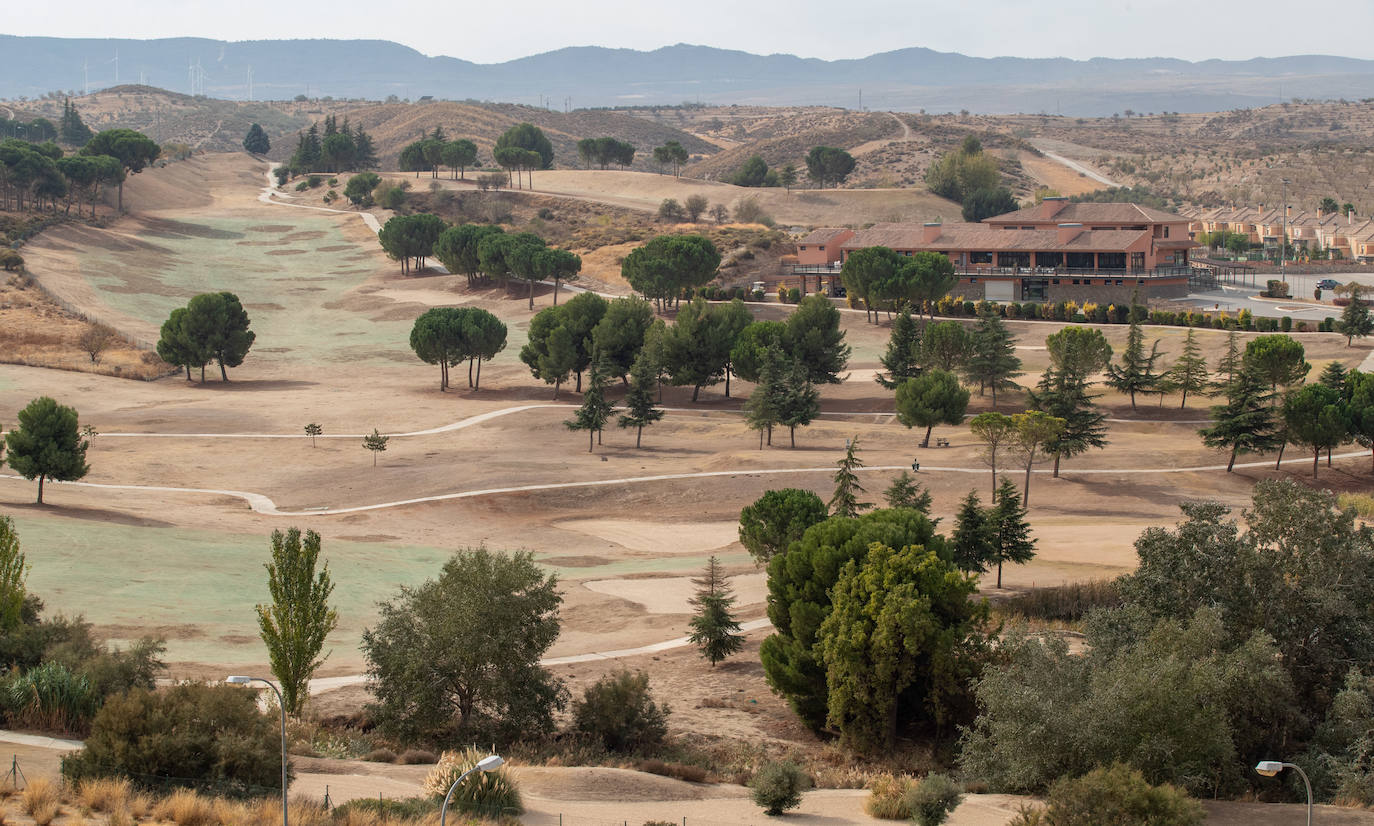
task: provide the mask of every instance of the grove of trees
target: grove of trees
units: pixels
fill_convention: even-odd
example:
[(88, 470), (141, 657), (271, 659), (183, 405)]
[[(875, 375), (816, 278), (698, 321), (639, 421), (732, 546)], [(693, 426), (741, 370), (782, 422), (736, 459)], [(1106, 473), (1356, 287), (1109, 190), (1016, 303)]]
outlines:
[(410, 335), (410, 346), (420, 360), (440, 366), (440, 391), (449, 388), (449, 368), (468, 361), (468, 387), (480, 389), (481, 362), (490, 360), (506, 347), (507, 326), (488, 310), (472, 307), (437, 307), (429, 310), (416, 319)]
[(222, 381), (228, 381), (227, 368), (241, 365), (257, 335), (249, 329), (250, 320), (237, 296), (229, 292), (199, 294), (192, 298), (185, 307), (173, 310), (162, 326), (159, 340), (156, 345), (156, 353), (166, 363), (184, 368), (189, 382), (193, 366), (200, 369), (200, 382), (205, 383), (205, 366), (215, 361), (220, 367)]

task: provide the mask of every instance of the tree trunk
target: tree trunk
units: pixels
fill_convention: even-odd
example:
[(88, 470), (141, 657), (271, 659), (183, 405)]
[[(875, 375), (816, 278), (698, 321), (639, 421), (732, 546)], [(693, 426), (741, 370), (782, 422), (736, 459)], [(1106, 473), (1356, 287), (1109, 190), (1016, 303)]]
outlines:
[(997, 574), (996, 588), (1001, 589), (1002, 587), (1002, 570), (1003, 564), (1000, 560), (998, 563)]
[(695, 403), (698, 401), (699, 393), (702, 385), (695, 385), (693, 391), (692, 402)]
[(37, 499), (37, 504), (43, 504), (43, 493), (44, 483), (46, 475), (41, 473), (39, 476), (39, 483)]
[(1330, 468), (1332, 465), (1332, 449), (1329, 445), (1326, 450), (1327, 467)]
[(1134, 390), (1130, 390), (1130, 394), (1132, 409), (1133, 411), (1136, 410), (1136, 395)]
[(1320, 447), (1314, 447), (1313, 472), (1313, 477), (1315, 481), (1318, 477), (1318, 473), (1320, 457), (1321, 452)]
[(582, 371), (579, 369), (576, 373), (576, 383), (575, 392), (582, 393)]
[(378, 451), (374, 450), (373, 449), (374, 463), (374, 468), (376, 467), (377, 463), (377, 457)]
[(186, 379), (188, 382), (192, 381), (192, 378), (189, 367), (189, 363), (184, 365), (183, 365), (186, 375)]
[(1032, 460), (1027, 462), (1025, 476), (1023, 492), (1023, 507), (1028, 506), (1029, 485), (1031, 477), (1033, 462), (1033, 456)]
[(1237, 452), (1236, 448), (1233, 445), (1233, 449), (1230, 455), (1227, 467), (1227, 472), (1231, 473), (1236, 460)]
[(118, 196), (117, 200), (118, 206), (117, 208), (119, 212), (122, 212), (122, 195), (123, 183), (121, 180), (118, 185)]
[(727, 399), (730, 398), (731, 369), (727, 366), (725, 373), (726, 382), (725, 391), (725, 396)]
[(639, 425), (637, 429), (636, 442), (636, 449), (640, 449), (642, 436), (643, 425)]
[(555, 381), (555, 390), (553, 398), (555, 402), (558, 398), (559, 392), (561, 385), (561, 380)]
[(997, 408), (997, 383), (993, 381), (992, 386), (992, 403), (994, 412)]
[(1182, 399), (1180, 405), (1180, 409), (1184, 409), (1186, 405), (1187, 394), (1188, 392), (1187, 388), (1185, 387), (1182, 392)]
[(790, 447), (794, 449), (795, 447), (795, 426), (790, 426), (790, 440), (791, 442)]
[(594, 444), (594, 431), (590, 428), (588, 429), (589, 437), (589, 447), (588, 452), (591, 453), (593, 452)]
[(1286, 448), (1286, 442), (1281, 444), (1277, 460), (1276, 461), (1275, 470), (1279, 470), (1280, 468), (1284, 452)]
[(477, 366), (477, 375), (476, 380), (473, 386), (475, 390), (476, 389), (480, 389), (480, 382), (481, 362), (481, 358), (476, 358)]
[(532, 277), (529, 282), (528, 303), (528, 308), (531, 312), (533, 309), (533, 297), (535, 281)]
[(204, 384), (205, 380), (205, 366), (203, 363), (200, 367), (200, 383)]
[(762, 450), (764, 446), (764, 429), (760, 427), (759, 432), (759, 449)]
[(933, 430), (933, 425), (928, 426), (925, 436), (919, 447), (924, 448), (928, 448), (929, 443), (932, 430)]
[(1059, 478), (1060, 465), (1061, 453), (1056, 452), (1054, 460), (1052, 478)]
[(596, 429), (597, 439), (597, 445), (602, 445), (602, 435), (604, 431), (601, 427)]
[(476, 359), (471, 357), (468, 360), (468, 380), (470, 388), (474, 386), (473, 379), (473, 363)]
[(992, 494), (995, 498), (997, 488), (996, 471), (996, 450), (994, 446), (990, 450), (990, 458), (992, 477)]
[(222, 381), (228, 382), (227, 373), (223, 360), (219, 360), (219, 365), (221, 372), (222, 377)]
[(555, 287), (553, 293), (553, 305), (557, 306), (558, 293), (560, 288), (560, 280), (556, 275), (555, 280)]

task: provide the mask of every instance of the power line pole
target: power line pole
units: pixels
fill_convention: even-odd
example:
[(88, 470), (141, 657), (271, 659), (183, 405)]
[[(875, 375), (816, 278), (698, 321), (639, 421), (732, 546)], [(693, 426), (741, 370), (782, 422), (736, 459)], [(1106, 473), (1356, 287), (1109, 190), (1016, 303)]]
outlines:
[(1286, 187), (1290, 182), (1288, 178), (1281, 179), (1283, 198), (1283, 202), (1281, 205), (1283, 212), (1283, 226), (1280, 250), (1280, 266), (1281, 270), (1286, 267), (1287, 241), (1287, 224), (1288, 206), (1286, 198)]

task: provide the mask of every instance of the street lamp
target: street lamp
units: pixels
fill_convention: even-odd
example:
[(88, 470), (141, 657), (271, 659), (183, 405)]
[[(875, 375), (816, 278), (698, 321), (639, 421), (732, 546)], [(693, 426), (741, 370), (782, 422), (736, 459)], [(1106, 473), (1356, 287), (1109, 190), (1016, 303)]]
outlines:
[(1281, 269), (1286, 268), (1287, 227), (1287, 221), (1288, 207), (1286, 197), (1286, 186), (1290, 183), (1289, 179), (1283, 178), (1281, 180), (1283, 196), (1281, 205), (1283, 213), (1283, 228), (1280, 249), (1280, 265)]
[(232, 675), (226, 678), (225, 683), (236, 685), (246, 685), (255, 681), (264, 683), (273, 690), (277, 697), (281, 714), (281, 740), (282, 798), (282, 808), (283, 826), (289, 826), (288, 820), (287, 749), (286, 726), (286, 711), (281, 693), (273, 683), (267, 679), (240, 675)]
[(1302, 779), (1306, 788), (1307, 798), (1307, 825), (1311, 826), (1312, 820), (1312, 811), (1313, 803), (1310, 782), (1304, 771), (1296, 764), (1278, 761), (1261, 761), (1255, 767), (1255, 771), (1262, 776), (1273, 777), (1280, 773), (1285, 768), (1291, 768), (1298, 772)]
[(489, 755), (481, 760), (472, 768), (462, 773), (450, 787), (441, 807), (441, 826), (446, 826), (446, 812), (454, 792), (466, 777), (476, 771), (488, 772), (493, 771), (503, 765), (503, 759), (496, 755)]

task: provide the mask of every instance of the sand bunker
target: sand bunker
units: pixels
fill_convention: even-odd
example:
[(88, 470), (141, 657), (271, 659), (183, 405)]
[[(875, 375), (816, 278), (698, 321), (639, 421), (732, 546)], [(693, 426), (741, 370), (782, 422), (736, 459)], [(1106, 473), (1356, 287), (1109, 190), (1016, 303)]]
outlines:
[(612, 519), (583, 519), (557, 522), (553, 526), (611, 542), (633, 550), (657, 553), (694, 554), (725, 547), (738, 540), (738, 522), (660, 523)]
[[(696, 590), (691, 577), (666, 577), (657, 578), (615, 579), (591, 581), (583, 583), (589, 590), (641, 604), (648, 613), (662, 614), (690, 614), (693, 610), (690, 601)], [(733, 576), (729, 581), (736, 596), (736, 607), (761, 603), (767, 598), (766, 573), (760, 572)]]

